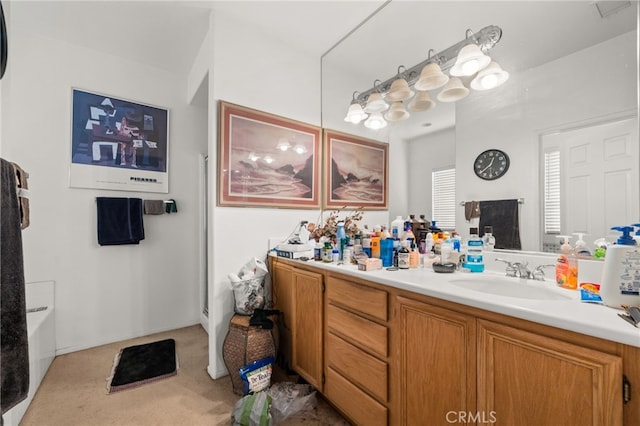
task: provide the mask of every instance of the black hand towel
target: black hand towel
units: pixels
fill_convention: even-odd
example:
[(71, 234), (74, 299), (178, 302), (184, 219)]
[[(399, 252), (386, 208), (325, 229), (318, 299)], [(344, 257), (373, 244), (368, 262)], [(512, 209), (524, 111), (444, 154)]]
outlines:
[(100, 245), (114, 245), (137, 244), (144, 239), (143, 214), (143, 201), (139, 198), (121, 198), (97, 197), (97, 221), (98, 241)]
[(519, 204), (517, 199), (509, 199), (505, 200), (481, 201), (480, 206), (479, 235), (484, 236), (484, 226), (493, 226), (493, 235), (496, 241), (495, 248), (521, 250), (521, 244), (519, 230), (519, 213), (518, 208)]
[(1, 381), (0, 402), (2, 414), (21, 402), (28, 396), (29, 380), (28, 335), (27, 329), (23, 255), (22, 247), (20, 208), (16, 192), (16, 182), (14, 168), (8, 161), (0, 158), (0, 313), (0, 377)]

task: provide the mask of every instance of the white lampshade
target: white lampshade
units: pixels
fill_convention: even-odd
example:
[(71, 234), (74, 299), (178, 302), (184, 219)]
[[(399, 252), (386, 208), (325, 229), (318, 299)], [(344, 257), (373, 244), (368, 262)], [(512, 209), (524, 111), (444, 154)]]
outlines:
[(395, 121), (401, 121), (409, 118), (409, 114), (404, 107), (403, 103), (401, 101), (393, 102), (388, 112), (383, 116), (386, 120), (394, 122)]
[(492, 61), (486, 68), (480, 71), (470, 84), (474, 90), (488, 90), (499, 86), (505, 82), (509, 77), (509, 73), (503, 70), (496, 62)]
[(387, 123), (380, 112), (375, 112), (370, 115), (368, 119), (364, 122), (364, 126), (370, 129), (375, 130), (381, 129), (387, 126)]
[(472, 43), (465, 46), (460, 50), (455, 63), (450, 72), (450, 76), (468, 76), (472, 75), (486, 67), (490, 63), (491, 59), (482, 52), (478, 45)]
[(465, 87), (460, 79), (456, 77), (452, 77), (439, 94), (438, 93), (437, 99), (442, 102), (454, 102), (462, 99), (469, 94), (469, 90)]
[(411, 101), (408, 106), (408, 109), (414, 112), (425, 111), (430, 109), (435, 106), (435, 102), (431, 98), (428, 91), (418, 91), (417, 95)]
[(360, 123), (363, 120), (367, 118), (367, 114), (363, 110), (360, 104), (356, 103), (352, 103), (349, 108), (346, 116), (344, 119), (344, 121), (356, 124)]
[(383, 99), (381, 93), (375, 92), (368, 96), (366, 105), (363, 112), (369, 113), (382, 112), (388, 110), (389, 106)]
[(407, 81), (403, 78), (398, 78), (392, 82), (389, 92), (386, 94), (385, 99), (391, 102), (402, 101), (406, 100), (412, 97), (414, 93), (409, 87)]
[(420, 76), (418, 80), (414, 86), (415, 89), (421, 91), (434, 90), (439, 88), (443, 86), (448, 82), (449, 78), (446, 74), (443, 73), (439, 65), (432, 62), (423, 67)]

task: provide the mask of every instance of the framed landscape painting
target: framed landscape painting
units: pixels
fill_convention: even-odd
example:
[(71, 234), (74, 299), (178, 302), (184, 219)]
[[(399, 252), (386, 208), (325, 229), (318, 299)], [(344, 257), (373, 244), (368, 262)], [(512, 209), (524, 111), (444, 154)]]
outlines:
[(371, 210), (388, 210), (388, 144), (325, 129), (324, 131), (325, 163), (324, 167), (325, 175), (324, 208), (360, 207)]
[(102, 94), (72, 88), (71, 159), (69, 178), (69, 187), (164, 193), (168, 193), (168, 110), (163, 108)]
[(320, 208), (320, 128), (290, 119), (232, 104), (219, 100), (218, 206), (270, 207), (279, 208)]

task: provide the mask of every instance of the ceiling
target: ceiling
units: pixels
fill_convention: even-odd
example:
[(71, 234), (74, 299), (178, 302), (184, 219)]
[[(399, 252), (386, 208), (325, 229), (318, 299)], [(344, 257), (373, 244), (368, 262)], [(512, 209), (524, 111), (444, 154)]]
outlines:
[[(412, 66), (425, 59), (429, 48), (439, 51), (463, 39), (467, 28), (477, 30), (488, 25), (499, 25), (503, 30), (502, 40), (492, 51), (492, 56), (507, 70), (525, 69), (549, 61), (636, 27), (635, 8), (627, 8), (610, 17), (601, 18), (593, 1), (469, 1), (395, 0), (321, 1), (316, 0), (280, 1), (251, 1), (131, 0), (127, 1), (87, 0), (58, 1), (54, 0), (3, 0), (8, 13), (10, 30), (18, 28), (181, 74), (187, 73), (209, 28), (209, 15), (212, 10), (222, 19), (227, 16), (247, 22), (287, 45), (319, 57), (326, 53), (324, 62), (339, 63), (345, 70), (362, 75), (362, 85), (351, 90), (368, 90), (375, 79), (385, 80), (392, 77), (399, 65)], [(426, 129), (422, 127), (416, 134), (434, 131), (453, 124), (454, 119), (454, 105), (443, 106), (432, 113), (441, 115), (429, 119), (434, 125)], [(352, 94), (346, 93), (342, 109), (346, 110)], [(371, 15), (381, 8), (381, 14)]]
[(140, 0), (118, 1), (100, 0), (74, 1), (36, 0), (4, 0), (9, 18), (8, 24), (11, 30), (17, 28), (139, 62), (177, 73), (187, 73), (209, 28), (209, 14), (212, 9), (222, 16), (227, 15), (248, 22), (255, 27), (260, 28), (272, 37), (292, 47), (320, 56), (382, 4), (383, 0), (373, 1), (201, 1)]

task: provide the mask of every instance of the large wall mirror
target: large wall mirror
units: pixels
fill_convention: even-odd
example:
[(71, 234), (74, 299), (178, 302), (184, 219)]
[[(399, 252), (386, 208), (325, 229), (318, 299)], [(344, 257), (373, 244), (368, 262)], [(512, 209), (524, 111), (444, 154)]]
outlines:
[[(390, 217), (424, 214), (430, 219), (432, 208), (432, 171), (455, 167), (455, 228), (465, 237), (476, 219), (467, 220), (462, 202), (511, 199), (522, 200), (518, 207), (521, 249), (529, 251), (554, 251), (555, 234), (586, 233), (585, 242), (610, 234), (610, 226), (640, 222), (640, 187), (638, 145), (638, 3), (634, 1), (572, 1), (560, 2), (526, 1), (466, 2), (393, 0), (385, 4), (322, 58), (322, 127), (389, 143)], [(496, 89), (482, 91), (473, 90), (462, 100), (446, 103), (437, 101), (438, 89), (430, 93), (436, 106), (424, 112), (410, 112), (410, 117), (376, 131), (345, 121), (346, 112), (353, 97), (396, 75), (401, 65), (408, 69), (430, 57), (429, 51), (440, 52), (460, 42), (481, 29), (494, 25), (502, 30), (500, 40), (487, 54), (509, 73), (509, 79)], [(474, 159), (486, 149), (498, 149), (510, 155), (509, 171), (496, 180), (482, 180), (474, 173)], [(545, 208), (546, 162), (554, 151), (560, 156), (559, 203), (554, 213), (548, 200)], [(552, 214), (558, 215), (554, 226)]]

